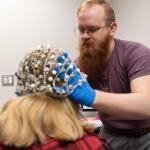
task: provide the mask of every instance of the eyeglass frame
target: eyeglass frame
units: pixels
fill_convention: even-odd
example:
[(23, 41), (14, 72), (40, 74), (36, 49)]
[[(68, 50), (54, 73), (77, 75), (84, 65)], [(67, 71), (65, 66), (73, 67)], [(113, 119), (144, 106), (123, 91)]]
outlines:
[[(106, 27), (110, 26), (112, 23), (110, 23), (102, 27), (100, 27), (96, 26), (98, 27), (94, 26), (96, 27), (92, 26), (86, 27), (87, 28), (81, 27), (80, 28), (78, 27), (74, 29), (75, 34), (77, 32), (80, 34), (78, 35), (82, 35), (86, 33), (89, 35), (93, 34)], [(81, 31), (81, 29), (82, 29), (82, 30)]]

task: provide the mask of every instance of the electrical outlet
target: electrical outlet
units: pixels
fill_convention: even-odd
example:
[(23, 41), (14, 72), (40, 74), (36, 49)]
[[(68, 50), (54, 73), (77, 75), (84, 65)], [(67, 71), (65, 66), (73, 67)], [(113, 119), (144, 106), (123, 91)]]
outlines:
[(2, 86), (13, 86), (14, 84), (14, 75), (2, 75)]

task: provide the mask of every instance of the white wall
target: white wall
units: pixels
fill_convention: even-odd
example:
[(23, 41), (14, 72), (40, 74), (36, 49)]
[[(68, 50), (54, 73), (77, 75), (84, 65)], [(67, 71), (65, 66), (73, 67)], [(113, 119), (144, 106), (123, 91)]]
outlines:
[(116, 36), (117, 37), (124, 39), (138, 41), (143, 43), (149, 47), (150, 47), (150, 8), (150, 1), (148, 0), (111, 0), (111, 3), (114, 9), (115, 9), (117, 21), (118, 23), (118, 30)]
[[(76, 48), (77, 42), (77, 38), (74, 33), (73, 29), (76, 25), (76, 12), (79, 5), (83, 0), (0, 0), (0, 75), (10, 74), (14, 74), (17, 68), (18, 63), (23, 57), (26, 52), (31, 50), (34, 47), (41, 44), (48, 44), (48, 43), (52, 45), (63, 49), (69, 51), (71, 57), (75, 57), (77, 54)], [(2, 105), (6, 99), (10, 98), (10, 97), (14, 96), (15, 86), (10, 87), (6, 87), (2, 86), (0, 78), (0, 105)]]

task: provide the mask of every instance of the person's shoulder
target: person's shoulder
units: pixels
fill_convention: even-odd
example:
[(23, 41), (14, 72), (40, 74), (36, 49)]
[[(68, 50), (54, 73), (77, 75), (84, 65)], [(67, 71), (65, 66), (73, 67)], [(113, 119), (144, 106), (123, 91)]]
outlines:
[(3, 150), (4, 149), (4, 145), (0, 142), (0, 150)]
[(97, 135), (93, 133), (90, 133), (86, 134), (83, 138), (79, 139), (86, 143), (88, 143), (88, 146), (93, 149), (97, 149), (101, 150), (106, 149), (107, 150), (111, 150), (111, 148), (109, 144), (108, 145), (107, 141), (101, 138)]
[(144, 49), (142, 48), (146, 49), (149, 49), (150, 50), (147, 46), (140, 42), (127, 40), (117, 39), (115, 39), (116, 46), (117, 45), (123, 47), (125, 49), (129, 49), (127, 50), (133, 49), (140, 48)]
[(43, 144), (37, 144), (33, 145), (28, 149), (33, 150), (46, 149), (54, 149), (52, 150), (61, 149), (65, 150), (76, 149), (81, 149), (83, 148), (89, 150), (87, 149), (93, 150), (97, 150), (95, 149), (102, 150), (111, 150), (111, 149), (108, 143), (104, 140), (100, 138), (96, 135), (92, 133), (89, 133), (87, 134), (81, 138), (75, 141), (61, 141), (56, 139), (50, 138), (48, 139), (47, 143)]
[(116, 39), (115, 38), (116, 48), (119, 54), (123, 55), (125, 57), (130, 57), (132, 58), (133, 56), (137, 57), (135, 56), (142, 55), (149, 55), (150, 53), (150, 49), (145, 45), (139, 42), (131, 41)]

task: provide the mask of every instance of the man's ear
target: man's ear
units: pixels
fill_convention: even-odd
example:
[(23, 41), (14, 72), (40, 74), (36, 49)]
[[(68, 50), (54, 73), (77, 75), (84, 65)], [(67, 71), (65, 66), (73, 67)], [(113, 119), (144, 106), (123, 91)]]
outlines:
[(110, 28), (110, 35), (113, 36), (114, 36), (115, 33), (117, 29), (117, 23), (116, 22), (112, 22), (110, 25), (109, 30)]

